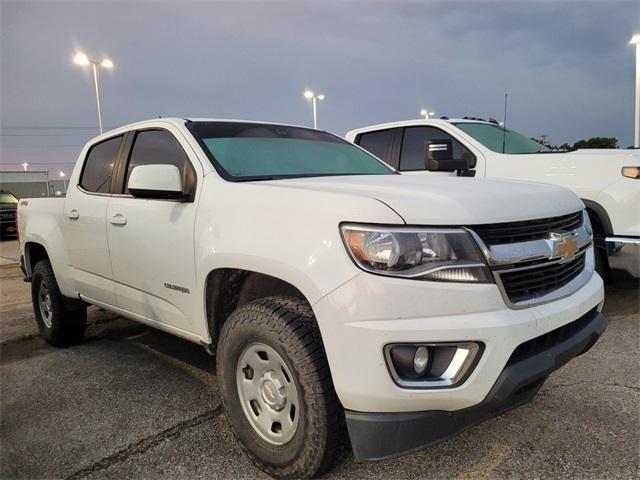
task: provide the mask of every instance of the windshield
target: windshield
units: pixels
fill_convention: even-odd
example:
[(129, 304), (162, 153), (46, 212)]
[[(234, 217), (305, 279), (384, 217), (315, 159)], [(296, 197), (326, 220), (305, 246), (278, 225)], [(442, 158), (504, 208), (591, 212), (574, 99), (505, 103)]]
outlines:
[(359, 148), (331, 134), (305, 128), (263, 124), (223, 122), (190, 122), (185, 124), (201, 145), (214, 166), (223, 177), (232, 180), (241, 181), (314, 176), (392, 174), (396, 173), (377, 159)]
[(494, 152), (512, 154), (525, 154), (549, 152), (552, 151), (547, 147), (526, 136), (514, 131), (506, 129), (498, 125), (486, 123), (459, 122), (453, 124)]
[(12, 194), (8, 192), (0, 192), (0, 203), (5, 204), (14, 204), (18, 202), (17, 198)]

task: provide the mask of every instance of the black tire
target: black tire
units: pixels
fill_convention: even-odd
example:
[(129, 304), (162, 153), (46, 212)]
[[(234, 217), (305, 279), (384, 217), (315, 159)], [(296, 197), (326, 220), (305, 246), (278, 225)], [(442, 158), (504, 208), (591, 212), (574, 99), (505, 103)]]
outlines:
[[(36, 265), (33, 271), (31, 290), (33, 307), (36, 321), (41, 335), (50, 345), (58, 347), (71, 345), (81, 341), (86, 327), (86, 306), (73, 309), (66, 308), (65, 299), (60, 292), (54, 273), (49, 260), (41, 260)], [(49, 297), (47, 312), (50, 312), (46, 319), (40, 304), (45, 290)]]
[[(257, 466), (273, 477), (285, 479), (311, 478), (328, 470), (350, 452), (344, 417), (344, 411), (335, 393), (321, 337), (310, 306), (302, 300), (290, 297), (270, 297), (257, 300), (243, 306), (233, 312), (223, 326), (217, 346), (217, 374), (226, 414), (242, 447)], [(297, 428), (291, 440), (282, 445), (275, 445), (264, 440), (251, 425), (242, 408), (236, 376), (237, 365), (241, 354), (247, 347), (255, 342), (259, 342), (275, 350), (285, 362), (287, 370), (291, 372), (299, 394), (300, 409)]]

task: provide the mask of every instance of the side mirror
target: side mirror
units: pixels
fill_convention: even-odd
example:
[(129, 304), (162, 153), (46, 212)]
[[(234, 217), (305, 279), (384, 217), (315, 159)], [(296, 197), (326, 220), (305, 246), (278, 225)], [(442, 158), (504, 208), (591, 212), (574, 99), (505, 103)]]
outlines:
[(128, 186), (129, 192), (135, 197), (157, 199), (181, 199), (185, 196), (182, 190), (182, 182), (180, 172), (176, 166), (165, 164), (153, 164), (151, 165), (142, 165), (134, 167), (129, 177)]
[(442, 140), (429, 140), (425, 141), (425, 166), (427, 170), (434, 171), (441, 171), (450, 172), (463, 170), (467, 170), (471, 167), (469, 161), (465, 159), (453, 159), (453, 148), (452, 141), (447, 138)]

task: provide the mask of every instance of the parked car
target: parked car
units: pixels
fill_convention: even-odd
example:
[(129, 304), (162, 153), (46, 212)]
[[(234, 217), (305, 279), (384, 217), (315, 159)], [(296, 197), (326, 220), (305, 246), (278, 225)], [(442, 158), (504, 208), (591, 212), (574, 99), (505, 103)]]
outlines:
[(217, 375), (226, 414), (240, 443), (259, 467), (277, 478), (307, 478), (327, 470), (352, 448), (356, 459), (381, 459), (401, 455), (445, 440), (478, 422), (530, 401), (552, 371), (591, 348), (605, 329), (602, 280), (595, 274), (591, 224), (579, 197), (562, 187), (520, 182), (402, 176), (364, 150), (326, 132), (293, 126), (240, 121), (155, 119), (119, 128), (87, 142), (70, 177), (67, 198), (22, 199), (18, 211), (22, 270), (31, 286), (35, 318), (41, 334), (54, 347), (80, 341), (85, 328), (87, 304), (95, 305), (200, 344), (216, 357)]
[[(371, 152), (392, 166), (407, 174), (425, 174), (456, 175), (535, 181), (556, 184), (572, 189), (584, 202), (594, 229), (597, 267), (602, 276), (620, 286), (639, 286), (640, 280), (640, 150), (580, 150), (568, 152), (554, 151), (530, 138), (492, 122), (464, 118), (460, 119), (426, 119), (397, 122), (370, 126), (353, 130), (347, 133), (346, 138)], [(425, 151), (432, 156), (425, 162)]]
[(16, 219), (17, 211), (17, 207), (18, 199), (10, 192), (0, 190), (0, 237), (5, 238), (11, 236), (15, 236), (17, 233)]

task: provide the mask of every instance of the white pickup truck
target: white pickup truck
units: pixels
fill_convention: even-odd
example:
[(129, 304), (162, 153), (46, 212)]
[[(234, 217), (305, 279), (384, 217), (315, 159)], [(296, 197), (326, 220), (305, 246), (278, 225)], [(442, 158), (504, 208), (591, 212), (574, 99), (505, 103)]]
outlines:
[(80, 341), (85, 327), (87, 304), (95, 305), (203, 345), (216, 359), (217, 375), (227, 416), (239, 441), (259, 468), (278, 478), (307, 478), (323, 472), (352, 449), (357, 459), (381, 459), (404, 454), (447, 439), (474, 424), (531, 400), (551, 372), (589, 349), (605, 330), (602, 279), (595, 273), (591, 225), (579, 197), (562, 187), (523, 182), (402, 176), (364, 150), (326, 132), (299, 127), (251, 122), (213, 120), (155, 119), (119, 128), (91, 140), (83, 149), (70, 178), (66, 199), (22, 199), (17, 210), (23, 273), (31, 283), (35, 319), (44, 338), (54, 346)]
[[(640, 150), (580, 150), (569, 152), (554, 151), (522, 134), (504, 128), (497, 123), (468, 118), (446, 119), (422, 119), (374, 125), (347, 132), (346, 138), (366, 149), (403, 173), (475, 176), (479, 177), (535, 181), (556, 184), (571, 189), (583, 200), (592, 223), (595, 237), (597, 270), (605, 280), (611, 280), (618, 286), (638, 286), (640, 282)], [(431, 149), (430, 158), (425, 160), (425, 152)]]

